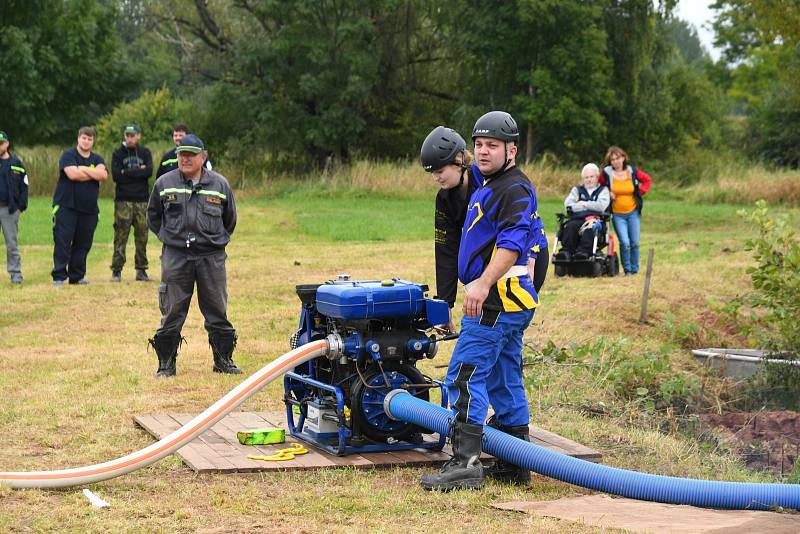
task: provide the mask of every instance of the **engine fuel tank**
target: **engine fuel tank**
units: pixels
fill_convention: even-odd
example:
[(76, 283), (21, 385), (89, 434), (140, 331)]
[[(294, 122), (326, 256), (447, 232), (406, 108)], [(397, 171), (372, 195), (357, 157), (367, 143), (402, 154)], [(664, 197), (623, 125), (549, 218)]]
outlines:
[(347, 281), (337, 281), (321, 285), (316, 290), (316, 306), (320, 314), (334, 318), (346, 320), (358, 320), (395, 317), (418, 317), (425, 309), (424, 286), (399, 279), (389, 279), (387, 280)]

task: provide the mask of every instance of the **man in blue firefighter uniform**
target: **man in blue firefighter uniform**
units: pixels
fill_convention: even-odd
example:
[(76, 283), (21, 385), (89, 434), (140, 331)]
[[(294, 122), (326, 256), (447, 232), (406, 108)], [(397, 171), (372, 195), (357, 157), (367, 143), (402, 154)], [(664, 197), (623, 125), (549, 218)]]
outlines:
[(493, 110), (477, 120), (472, 133), (476, 162), (486, 182), (470, 198), (458, 255), (458, 277), (466, 289), (460, 335), (449, 365), (445, 381), (454, 415), (452, 438), (453, 457), (437, 474), (423, 475), (421, 486), (432, 491), (482, 487), (485, 475), (505, 482), (525, 484), (531, 479), (527, 470), (500, 461), (485, 473), (479, 459), (484, 424), (490, 403), (495, 412), (488, 425), (528, 441), (529, 410), (522, 375), (522, 334), (530, 324), (538, 298), (527, 269), (532, 218), (537, 210), (535, 194), (528, 178), (515, 164), (519, 134), (516, 122), (508, 113)]

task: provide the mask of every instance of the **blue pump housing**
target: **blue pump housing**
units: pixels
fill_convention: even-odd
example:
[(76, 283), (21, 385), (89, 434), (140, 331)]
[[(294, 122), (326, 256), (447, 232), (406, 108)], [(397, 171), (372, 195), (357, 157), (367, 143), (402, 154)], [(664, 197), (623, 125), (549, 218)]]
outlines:
[(324, 316), (344, 320), (360, 320), (396, 317), (416, 317), (425, 314), (430, 325), (449, 323), (449, 309), (446, 302), (424, 298), (424, 286), (396, 278), (385, 280), (347, 281), (337, 281), (322, 285), (317, 289), (316, 302), (318, 312)]
[(291, 348), (331, 336), (339, 340), (329, 354), (307, 362), (285, 375), (284, 385), (288, 427), (292, 435), (334, 454), (343, 455), (355, 452), (370, 452), (425, 448), (441, 449), (445, 439), (432, 440), (424, 436), (425, 432), (414, 425), (392, 421), (382, 410), (384, 395), (396, 388), (404, 389), (416, 397), (428, 400), (431, 388), (439, 390), (442, 404), (447, 405), (447, 394), (441, 383), (423, 374), (416, 366), (418, 360), (436, 356), (439, 341), (453, 338), (426, 332), (433, 327), (450, 322), (449, 305), (444, 301), (424, 297), (428, 286), (396, 278), (381, 280), (351, 280), (343, 274), (339, 279), (320, 284), (303, 284), (296, 287), (302, 306), (298, 329), (289, 340)]

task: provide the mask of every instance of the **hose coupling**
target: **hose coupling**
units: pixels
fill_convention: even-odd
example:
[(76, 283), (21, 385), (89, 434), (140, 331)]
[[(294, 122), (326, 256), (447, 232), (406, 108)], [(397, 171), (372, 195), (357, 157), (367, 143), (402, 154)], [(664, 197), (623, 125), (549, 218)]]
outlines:
[(401, 420), (393, 416), (390, 410), (390, 404), (393, 397), (399, 394), (411, 394), (407, 391), (402, 389), (393, 389), (384, 397), (383, 406), (385, 414), (392, 420), (397, 421)]
[(342, 338), (339, 334), (334, 333), (330, 334), (326, 337), (327, 347), (328, 345), (327, 354), (328, 358), (333, 359), (338, 358), (343, 355), (343, 350), (344, 346)]

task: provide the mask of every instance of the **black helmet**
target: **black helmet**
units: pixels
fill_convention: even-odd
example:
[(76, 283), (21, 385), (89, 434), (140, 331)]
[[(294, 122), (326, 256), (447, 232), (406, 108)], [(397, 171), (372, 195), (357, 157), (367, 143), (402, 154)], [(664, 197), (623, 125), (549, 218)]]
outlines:
[(422, 165), (426, 172), (431, 172), (437, 170), (449, 164), (455, 164), (457, 154), (463, 153), (466, 148), (466, 142), (455, 130), (442, 126), (438, 126), (428, 134), (422, 145), (420, 155)]
[(501, 111), (490, 111), (482, 116), (477, 120), (473, 129), (472, 136), (473, 141), (477, 137), (485, 137), (497, 139), (508, 142), (509, 141), (518, 142), (519, 138), (519, 132), (518, 127), (514, 119), (509, 113)]

